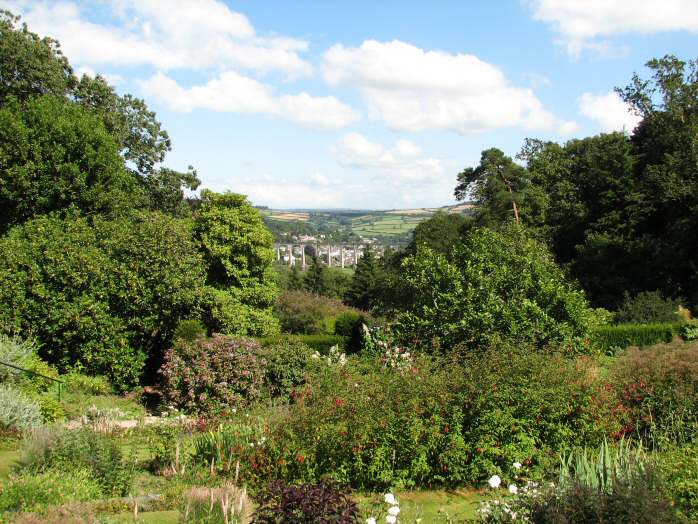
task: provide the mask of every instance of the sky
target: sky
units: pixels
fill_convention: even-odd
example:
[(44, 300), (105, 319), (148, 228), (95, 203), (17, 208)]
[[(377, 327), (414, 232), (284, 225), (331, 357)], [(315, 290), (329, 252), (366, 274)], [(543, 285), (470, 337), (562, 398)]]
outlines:
[(669, 53), (686, 60), (698, 58), (698, 0), (437, 0), (425, 1), (293, 0), (144, 0), (42, 1), (0, 0), (0, 7), (22, 15), (31, 31), (56, 38), (78, 74), (103, 75), (118, 91), (143, 98), (169, 133), (174, 145), (164, 164), (180, 171), (193, 164), (205, 188), (246, 194), (254, 204), (280, 208), (315, 208), (390, 209), (452, 205), (457, 173), (466, 167), (477, 165), (482, 150), (496, 146), (514, 158), (527, 136), (559, 142), (609, 131), (631, 131), (638, 120), (612, 90), (627, 85), (635, 72), (647, 78), (646, 61)]

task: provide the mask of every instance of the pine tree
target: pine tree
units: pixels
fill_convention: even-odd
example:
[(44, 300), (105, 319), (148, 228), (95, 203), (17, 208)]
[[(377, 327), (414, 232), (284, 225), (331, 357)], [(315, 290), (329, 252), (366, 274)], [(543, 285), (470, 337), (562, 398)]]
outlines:
[(357, 262), (356, 269), (352, 279), (351, 285), (345, 296), (345, 301), (352, 306), (364, 310), (368, 310), (375, 306), (379, 298), (379, 289), (383, 274), (383, 270), (379, 261), (369, 248)]
[(308, 291), (321, 295), (327, 294), (327, 286), (324, 271), (324, 267), (319, 260), (317, 256), (313, 256), (311, 264), (304, 278), (304, 288)]

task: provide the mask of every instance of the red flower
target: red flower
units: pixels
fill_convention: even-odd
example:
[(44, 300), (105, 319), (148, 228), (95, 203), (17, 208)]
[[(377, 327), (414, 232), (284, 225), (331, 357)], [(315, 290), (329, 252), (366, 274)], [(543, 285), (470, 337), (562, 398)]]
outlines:
[(301, 454), (299, 454), (296, 456), (296, 460), (299, 464), (303, 464), (305, 461), (305, 456)]
[(344, 403), (343, 399), (339, 398), (338, 398), (334, 400), (334, 403), (337, 408), (338, 407), (342, 406)]
[(450, 432), (450, 429), (448, 425), (447, 424), (444, 428), (443, 432), (446, 434)]

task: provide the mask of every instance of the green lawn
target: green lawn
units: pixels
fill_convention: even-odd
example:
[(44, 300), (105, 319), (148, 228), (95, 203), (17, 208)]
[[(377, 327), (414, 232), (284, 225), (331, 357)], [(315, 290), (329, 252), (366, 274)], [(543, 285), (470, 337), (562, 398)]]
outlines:
[[(476, 518), (477, 503), (483, 498), (481, 494), (475, 491), (457, 490), (455, 491), (430, 491), (396, 492), (395, 495), (399, 502), (401, 510), (400, 521), (404, 524), (411, 524), (420, 518), (422, 524), (434, 524), (451, 522), (455, 523), (468, 521)], [(386, 508), (382, 494), (374, 495), (360, 495), (356, 497), (362, 509), (370, 511), (370, 507)]]

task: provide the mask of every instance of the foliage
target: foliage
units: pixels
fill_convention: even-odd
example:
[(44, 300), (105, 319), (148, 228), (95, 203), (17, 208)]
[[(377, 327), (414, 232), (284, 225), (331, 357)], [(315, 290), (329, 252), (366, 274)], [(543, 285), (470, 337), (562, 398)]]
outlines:
[(26, 445), (22, 462), (23, 470), (38, 473), (54, 471), (67, 472), (82, 470), (87, 471), (90, 477), (98, 483), (105, 495), (114, 496), (123, 496), (129, 493), (134, 475), (132, 465), (125, 460), (118, 442), (108, 435), (84, 429), (53, 432), (47, 431), (35, 433)]
[(326, 480), (316, 484), (289, 485), (281, 481), (277, 481), (269, 484), (255, 499), (257, 505), (254, 515), (254, 522), (261, 524), (272, 524), (280, 521), (289, 524), (303, 524), (310, 522), (321, 524), (347, 524), (360, 522), (356, 503), (335, 484)]
[(689, 442), (694, 439), (698, 428), (698, 344), (688, 345), (681, 344), (659, 345), (642, 350), (631, 349), (624, 355), (617, 359), (612, 369), (613, 380), (623, 404), (631, 412), (633, 422), (632, 433), (652, 445)]
[(72, 215), (62, 219), (55, 216), (42, 217), (15, 228), (0, 242), (0, 331), (12, 333), (31, 333), (41, 344), (41, 356), (64, 371), (77, 365), (91, 374), (106, 374), (119, 390), (135, 384), (141, 375), (146, 357), (150, 358), (151, 368), (157, 368), (179, 320), (198, 312), (203, 288), (201, 260), (191, 239), (189, 224), (160, 214), (143, 213), (119, 221), (89, 220)]
[(483, 228), (472, 230), (456, 249), (452, 261), (424, 246), (418, 247), (417, 253), (402, 262), (403, 272), (396, 283), (405, 302), (397, 315), (396, 332), (403, 341), (415, 343), (423, 347), (448, 350), (461, 343), (473, 350), (486, 348), (501, 340), (518, 342), (539, 348), (552, 345), (562, 346), (570, 353), (589, 352), (587, 336), (594, 317), (582, 293), (572, 285), (541, 244), (529, 238), (516, 225), (499, 232)]
[(272, 235), (265, 225), (258, 210), (251, 205), (244, 196), (231, 193), (218, 194), (205, 189), (201, 195), (201, 206), (196, 217), (195, 233), (201, 247), (207, 269), (207, 283), (211, 288), (207, 322), (210, 331), (233, 335), (262, 336), (272, 334), (279, 330), (271, 311), (277, 292), (272, 263), (274, 256)]
[(273, 397), (288, 397), (294, 389), (305, 382), (307, 366), (313, 354), (313, 350), (305, 343), (290, 339), (271, 344), (265, 345), (261, 353), (266, 361), (265, 370), (266, 382)]
[(148, 465), (149, 469), (157, 473), (177, 473), (185, 466), (185, 462), (189, 451), (191, 440), (187, 439), (182, 426), (176, 423), (155, 424), (145, 430), (146, 441), (150, 459)]
[(63, 97), (74, 85), (76, 80), (67, 59), (61, 54), (59, 42), (48, 37), (41, 38), (36, 34), (29, 31), (25, 24), (19, 25), (20, 18), (5, 10), (0, 10), (0, 106), (10, 95), (23, 99), (43, 94), (50, 94)]
[(322, 334), (332, 334), (334, 330), (335, 319), (341, 314), (352, 311), (349, 307), (343, 305), (339, 300), (302, 291), (283, 291), (276, 302), (275, 311), (283, 331), (288, 333), (313, 335)]
[(125, 170), (115, 142), (104, 128), (99, 118), (77, 104), (49, 97), (40, 97), (21, 104), (14, 99), (0, 108), (0, 171), (0, 231), (6, 231), (11, 226), (25, 221), (37, 215), (74, 207), (87, 213), (118, 214), (132, 207), (137, 201), (137, 190), (133, 179)]
[(594, 342), (598, 347), (607, 351), (626, 348), (632, 346), (637, 346), (641, 347), (650, 346), (662, 342), (670, 342), (675, 335), (678, 334), (679, 324), (664, 323), (666, 324), (622, 324), (618, 325), (602, 326), (594, 328), (592, 336)]
[(199, 338), (191, 342), (180, 340), (167, 353), (161, 371), (163, 382), (162, 388), (165, 399), (181, 409), (191, 412), (198, 412), (211, 414), (222, 409), (239, 408), (250, 404), (262, 398), (264, 390), (266, 360), (261, 356), (260, 345), (251, 339), (235, 338), (216, 334), (210, 339)]
[(695, 522), (698, 518), (698, 447), (694, 444), (681, 446), (669, 446), (656, 455), (657, 466), (664, 480), (667, 493), (671, 496), (678, 511), (679, 516), (684, 518), (688, 522)]
[(206, 336), (206, 328), (200, 320), (196, 319), (185, 319), (180, 321), (174, 332), (173, 340), (183, 340), (187, 342), (193, 342), (198, 336)]
[(311, 263), (306, 272), (303, 279), (303, 288), (310, 293), (318, 295), (328, 295), (329, 290), (328, 289), (326, 275), (326, 269), (317, 256), (313, 256), (311, 259)]
[(381, 281), (385, 276), (380, 262), (369, 248), (358, 261), (356, 267), (350, 286), (344, 296), (345, 301), (349, 305), (362, 310), (370, 310), (376, 305), (379, 298), (380, 298), (376, 291), (381, 285)]
[(680, 319), (677, 315), (678, 308), (681, 304), (681, 300), (674, 300), (665, 298), (659, 290), (651, 292), (641, 292), (632, 297), (626, 293), (623, 301), (616, 315), (616, 322), (621, 323), (651, 324), (676, 322)]
[(65, 385), (66, 391), (72, 393), (81, 393), (91, 395), (105, 395), (111, 393), (112, 389), (106, 378), (102, 376), (90, 376), (79, 373), (74, 370), (60, 377)]
[(344, 337), (336, 335), (292, 335), (284, 334), (271, 337), (259, 338), (259, 342), (264, 346), (289, 343), (301, 343), (307, 345), (314, 351), (324, 355), (328, 354), (331, 347), (336, 346), (344, 347), (348, 342)]
[[(61, 504), (76, 501), (86, 501), (101, 498), (104, 494), (100, 485), (88, 469), (73, 468), (64, 471), (52, 470), (35, 473), (27, 473), (20, 476), (11, 478), (0, 490), (0, 514), (7, 512), (38, 512), (42, 514), (47, 510), (48, 506)], [(42, 518), (39, 522), (46, 522)]]
[(57, 372), (37, 357), (37, 345), (31, 340), (23, 340), (16, 336), (12, 337), (0, 333), (0, 362), (12, 365), (34, 373), (38, 373), (44, 377), (22, 371), (0, 364), (0, 383), (12, 384), (28, 393), (37, 393), (46, 391), (52, 385), (52, 381), (45, 377), (57, 378)]
[(455, 246), (461, 242), (463, 237), (473, 224), (473, 219), (458, 213), (448, 213), (441, 211), (437, 211), (433, 216), (417, 225), (413, 232), (413, 237), (410, 243), (405, 250), (407, 254), (412, 255), (416, 253), (417, 246), (422, 245), (426, 245), (435, 251), (444, 255), (448, 258), (452, 255)]
[(29, 430), (42, 424), (42, 414), (39, 404), (30, 397), (13, 387), (4, 383), (0, 383), (0, 431), (15, 431), (24, 432)]
[(356, 312), (347, 312), (338, 316), (335, 322), (335, 334), (346, 338), (347, 342), (345, 346), (346, 350), (350, 353), (358, 353), (363, 349), (364, 343), (364, 333), (363, 328), (368, 322), (367, 317), (363, 314)]
[(61, 420), (65, 417), (65, 411), (61, 403), (52, 395), (42, 394), (34, 397), (35, 401), (38, 403), (41, 414), (42, 420), (45, 423), (50, 423)]

